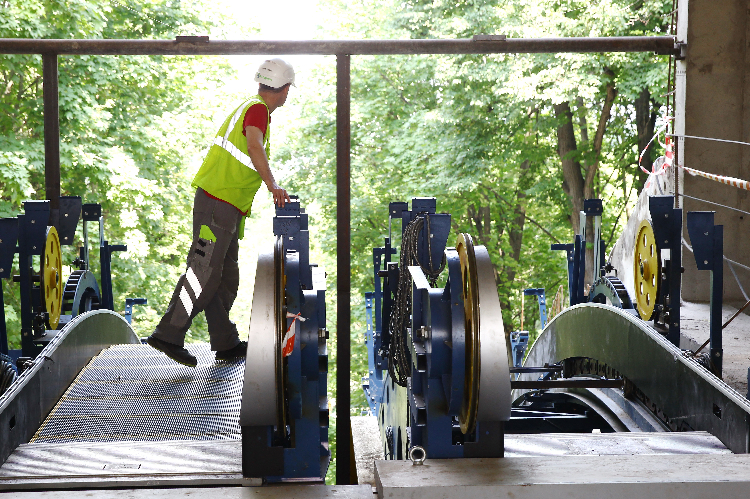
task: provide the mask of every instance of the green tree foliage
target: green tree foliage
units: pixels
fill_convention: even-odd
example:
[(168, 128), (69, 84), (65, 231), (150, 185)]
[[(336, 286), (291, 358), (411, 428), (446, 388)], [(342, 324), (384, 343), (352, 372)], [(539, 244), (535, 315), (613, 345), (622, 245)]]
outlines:
[[(116, 310), (123, 309), (125, 296), (147, 296), (151, 306), (138, 309), (135, 327), (142, 334), (148, 334), (169, 300), (174, 282), (182, 270), (185, 248), (189, 243), (189, 223), (192, 199), (186, 167), (200, 155), (210, 123), (199, 95), (215, 88), (226, 73), (226, 63), (186, 57), (100, 56), (58, 56), (59, 82), (61, 194), (82, 196), (84, 202), (102, 203), (105, 238), (114, 244), (127, 244), (128, 252), (114, 254), (112, 268)], [(196, 29), (209, 30), (216, 22), (204, 18), (200, 1), (188, 5), (161, 0), (94, 2), (84, 0), (52, 1), (21, 0), (0, 3), (0, 38), (167, 38)], [(41, 55), (2, 55), (0, 63), (0, 216), (16, 216), (26, 199), (44, 199), (44, 140)], [(11, 348), (19, 346), (18, 285), (4, 280)], [(93, 270), (98, 271), (98, 233), (96, 224), (91, 225)], [(65, 264), (72, 262), (82, 241), (80, 228), (75, 246), (65, 248)], [(193, 331), (197, 336), (205, 335), (205, 326), (199, 321)]]

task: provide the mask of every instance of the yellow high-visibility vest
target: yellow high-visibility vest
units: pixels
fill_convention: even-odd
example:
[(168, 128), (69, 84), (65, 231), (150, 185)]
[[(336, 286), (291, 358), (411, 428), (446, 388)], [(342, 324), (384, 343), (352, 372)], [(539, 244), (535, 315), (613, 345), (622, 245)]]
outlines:
[[(243, 123), (245, 114), (250, 107), (256, 104), (262, 104), (269, 108), (260, 96), (255, 95), (241, 105), (231, 114), (227, 118), (219, 130), (210, 149), (192, 182), (193, 187), (200, 187), (213, 196), (231, 204), (249, 215), (255, 194), (262, 183), (262, 179), (255, 169), (247, 152), (247, 141), (243, 131)], [(270, 160), (270, 111), (266, 131), (264, 137), (264, 145), (267, 156)]]

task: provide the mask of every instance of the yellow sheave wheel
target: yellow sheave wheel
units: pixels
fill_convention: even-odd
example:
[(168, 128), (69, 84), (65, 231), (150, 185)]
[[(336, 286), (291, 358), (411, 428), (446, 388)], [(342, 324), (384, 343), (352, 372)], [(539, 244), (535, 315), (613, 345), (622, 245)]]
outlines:
[(634, 280), (637, 310), (643, 320), (648, 320), (652, 318), (657, 297), (660, 277), (660, 259), (659, 252), (651, 225), (647, 219), (641, 223), (636, 237), (634, 255)]
[(40, 285), (42, 294), (42, 303), (47, 314), (47, 327), (52, 330), (58, 328), (61, 313), (63, 293), (61, 249), (57, 230), (52, 226), (48, 226), (47, 231), (41, 273), (41, 281)]
[(456, 248), (460, 259), (462, 278), (462, 297), (464, 306), (465, 324), (465, 359), (464, 397), (459, 414), (459, 422), (462, 433), (467, 434), (475, 429), (478, 406), (480, 371), (480, 339), (478, 277), (473, 241), (470, 235), (462, 233), (458, 237)]

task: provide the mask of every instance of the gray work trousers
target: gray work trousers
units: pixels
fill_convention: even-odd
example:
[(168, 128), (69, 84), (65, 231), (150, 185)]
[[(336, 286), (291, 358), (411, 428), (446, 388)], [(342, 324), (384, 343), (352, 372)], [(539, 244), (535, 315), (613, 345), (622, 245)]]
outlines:
[(212, 351), (230, 350), (240, 342), (236, 325), (229, 318), (229, 312), (237, 295), (239, 280), (238, 253), (238, 230), (243, 215), (233, 205), (208, 197), (203, 189), (198, 188), (195, 196), (193, 216), (193, 239), (187, 259), (186, 271), (180, 277), (167, 310), (152, 336), (169, 343), (184, 347), (184, 339), (194, 317), (201, 311), (205, 311)]

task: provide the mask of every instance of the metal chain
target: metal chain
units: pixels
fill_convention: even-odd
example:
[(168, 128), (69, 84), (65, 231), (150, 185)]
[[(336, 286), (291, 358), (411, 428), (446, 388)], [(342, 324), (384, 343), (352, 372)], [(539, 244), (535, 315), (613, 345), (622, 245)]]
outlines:
[[(407, 266), (418, 264), (427, 277), (431, 285), (434, 286), (440, 274), (445, 268), (446, 260), (444, 255), (439, 269), (433, 268), (429, 227), (429, 215), (417, 217), (408, 224), (403, 233), (400, 259), (399, 264), (399, 278), (394, 303), (389, 320), (390, 342), (388, 349), (389, 363), (388, 368), (392, 379), (400, 386), (405, 387), (411, 372), (411, 359), (408, 344), (409, 339), (407, 329), (412, 311), (411, 292), (411, 281)], [(429, 269), (424, 268), (418, 260), (418, 249), (419, 235), (425, 224), (425, 219), (427, 224), (427, 231), (426, 235), (429, 257)]]

